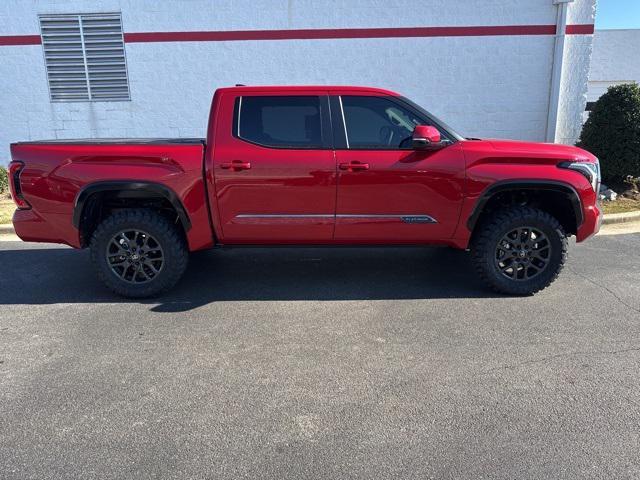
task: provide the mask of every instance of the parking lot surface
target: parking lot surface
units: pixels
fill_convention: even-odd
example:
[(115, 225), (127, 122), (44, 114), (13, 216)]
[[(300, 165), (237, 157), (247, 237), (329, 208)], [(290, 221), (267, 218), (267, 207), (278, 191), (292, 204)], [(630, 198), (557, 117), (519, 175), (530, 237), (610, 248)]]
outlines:
[(372, 478), (640, 478), (640, 233), (598, 236), (582, 245), (571, 244), (569, 265), (553, 286), (530, 298), (511, 298), (490, 293), (475, 277), (465, 252), (442, 249), (235, 249), (194, 254), (184, 281), (165, 297), (147, 301), (124, 301), (105, 291), (91, 270), (87, 253), (56, 246), (0, 242), (0, 479), (206, 478)]

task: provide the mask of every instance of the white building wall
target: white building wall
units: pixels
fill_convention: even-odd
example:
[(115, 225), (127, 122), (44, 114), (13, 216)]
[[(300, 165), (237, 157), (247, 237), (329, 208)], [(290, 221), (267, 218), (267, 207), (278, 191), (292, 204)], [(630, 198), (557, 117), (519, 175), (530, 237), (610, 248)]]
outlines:
[(588, 101), (595, 101), (606, 91), (609, 86), (625, 83), (640, 83), (640, 29), (631, 29), (629, 30), (597, 30), (594, 35), (592, 59), (590, 69), (589, 78)]
[[(350, 84), (382, 87), (402, 92), (468, 136), (544, 140), (547, 118), (554, 35), (509, 35), (503, 36), (257, 41), (126, 43), (126, 49), (131, 95), (130, 102), (80, 103), (50, 103), (41, 45), (0, 46), (0, 164), (8, 163), (8, 144), (13, 141), (52, 138), (148, 136), (204, 136), (211, 95), (216, 87), (236, 84)], [(39, 35), (38, 13), (66, 13), (122, 12), (124, 33), (138, 32), (336, 28), (418, 27), (497, 25), (556, 25), (556, 7), (551, 0), (373, 0), (218, 0), (102, 0), (98, 1), (42, 0), (38, 1), (6, 0), (0, 3), (0, 35)], [(579, 133), (579, 112), (583, 111), (592, 35), (568, 35), (558, 140), (571, 143)], [(595, 0), (577, 0), (569, 6), (569, 23), (593, 24)]]
[[(589, 67), (593, 41), (593, 35), (567, 35), (563, 60), (564, 64), (561, 84), (558, 121), (558, 126), (556, 134), (556, 143), (574, 144), (580, 135), (583, 120), (582, 116), (586, 106), (587, 96)], [(575, 0), (569, 7), (567, 21), (568, 25), (576, 25), (593, 24), (595, 19), (596, 7), (594, 2), (590, 0)]]

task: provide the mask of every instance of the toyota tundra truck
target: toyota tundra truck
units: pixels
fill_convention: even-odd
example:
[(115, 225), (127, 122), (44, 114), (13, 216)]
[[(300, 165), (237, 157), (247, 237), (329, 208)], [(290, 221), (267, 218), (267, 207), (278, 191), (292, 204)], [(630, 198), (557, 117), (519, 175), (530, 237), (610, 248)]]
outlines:
[(21, 141), (11, 145), (10, 188), (17, 207), (13, 219), (16, 234), (25, 241), (63, 243), (79, 249), (87, 247), (99, 278), (115, 293), (129, 297), (148, 297), (171, 289), (185, 272), (190, 252), (217, 247), (242, 246), (358, 246), (439, 245), (468, 250), (476, 271), (489, 287), (504, 294), (531, 295), (554, 282), (567, 260), (568, 236), (584, 241), (597, 232), (602, 218), (597, 199), (601, 174), (598, 159), (585, 150), (565, 145), (464, 137), (424, 109), (397, 93), (375, 88), (327, 86), (281, 87), (234, 87), (217, 89), (212, 100), (206, 138)]

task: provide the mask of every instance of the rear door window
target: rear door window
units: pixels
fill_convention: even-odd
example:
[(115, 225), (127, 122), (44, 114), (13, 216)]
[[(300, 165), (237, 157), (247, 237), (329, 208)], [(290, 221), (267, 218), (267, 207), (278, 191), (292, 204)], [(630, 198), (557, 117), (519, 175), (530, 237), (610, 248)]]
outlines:
[(277, 148), (308, 149), (323, 148), (320, 100), (319, 96), (244, 96), (237, 99), (235, 112), (234, 133), (238, 138), (263, 146)]

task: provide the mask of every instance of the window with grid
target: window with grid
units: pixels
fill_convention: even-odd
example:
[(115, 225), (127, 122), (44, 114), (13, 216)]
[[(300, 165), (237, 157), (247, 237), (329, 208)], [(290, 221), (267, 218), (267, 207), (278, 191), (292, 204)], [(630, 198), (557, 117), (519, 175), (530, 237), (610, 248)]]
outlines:
[(60, 14), (39, 16), (44, 54), (51, 101), (55, 102), (78, 101), (125, 101), (130, 99), (121, 17), (120, 13), (106, 14)]

